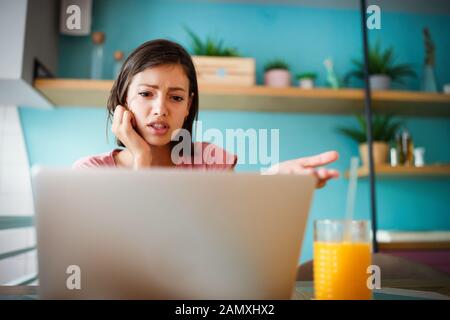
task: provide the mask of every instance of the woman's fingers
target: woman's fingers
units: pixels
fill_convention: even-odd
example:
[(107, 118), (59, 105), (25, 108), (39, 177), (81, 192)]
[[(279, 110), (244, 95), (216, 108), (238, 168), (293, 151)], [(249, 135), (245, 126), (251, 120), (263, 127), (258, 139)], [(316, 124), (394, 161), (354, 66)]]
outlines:
[(317, 186), (316, 184), (316, 189), (320, 189), (324, 187), (326, 185), (326, 181), (318, 181)]
[(113, 118), (112, 131), (115, 133), (121, 124), (123, 116), (124, 110), (125, 110), (122, 106), (118, 105), (115, 109), (114, 111)]
[(125, 110), (123, 113), (122, 124), (126, 130), (131, 129), (132, 127), (132, 115), (130, 111), (129, 110)]
[(339, 156), (338, 152), (334, 151), (329, 151), (317, 155), (308, 157), (300, 158), (298, 160), (299, 164), (304, 167), (313, 167), (322, 166), (331, 163), (335, 161), (339, 158)]
[(337, 170), (324, 168), (316, 168), (333, 162), (338, 159), (339, 155), (336, 151), (330, 151), (317, 155), (284, 162), (275, 165), (270, 168), (265, 174), (311, 174), (315, 176), (317, 180), (316, 188), (321, 188), (325, 186), (328, 180), (335, 178), (338, 178), (340, 174)]
[(339, 173), (338, 171), (333, 169), (320, 168), (316, 170), (320, 179), (324, 179), (329, 180), (327, 179), (335, 178), (339, 177)]
[(133, 112), (130, 111), (131, 119), (131, 124), (134, 129), (136, 128), (136, 120), (134, 115)]
[(316, 170), (309, 168), (302, 168), (300, 169), (294, 169), (290, 172), (288, 173), (293, 174), (309, 174), (313, 175), (316, 179), (316, 188), (321, 188), (325, 186), (327, 181), (331, 178), (331, 176), (329, 172), (326, 171), (328, 170), (321, 168), (323, 169)]
[(329, 169), (328, 172), (330, 178), (338, 178), (340, 175), (339, 171), (334, 169)]
[(302, 166), (297, 163), (288, 161), (290, 162), (279, 163), (273, 166), (267, 171), (263, 174), (310, 174), (315, 176), (317, 180), (316, 188), (321, 188), (325, 186), (327, 181), (333, 178), (339, 177), (339, 171), (332, 169), (320, 168), (316, 169), (312, 168), (306, 168)]
[[(121, 135), (133, 128), (134, 128), (134, 125), (135, 121), (134, 116), (131, 111), (119, 105), (120, 106), (117, 106), (114, 112), (113, 119), (112, 131), (117, 135)], [(122, 133), (120, 132), (123, 131)]]
[(316, 170), (316, 175), (318, 179), (318, 182), (316, 186), (317, 188), (321, 188), (325, 186), (327, 181), (331, 179), (339, 177), (339, 173), (337, 170), (331, 169), (319, 168), (321, 169)]
[(339, 172), (335, 170), (330, 170), (323, 168), (319, 168), (321, 169), (316, 170), (316, 174), (319, 180), (320, 179), (322, 181), (327, 181), (334, 178), (338, 178), (339, 176)]

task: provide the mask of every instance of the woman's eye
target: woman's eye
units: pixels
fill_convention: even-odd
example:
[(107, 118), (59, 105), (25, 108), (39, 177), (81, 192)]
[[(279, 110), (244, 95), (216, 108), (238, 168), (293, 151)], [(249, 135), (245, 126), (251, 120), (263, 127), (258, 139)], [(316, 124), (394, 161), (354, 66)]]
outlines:
[(177, 102), (180, 102), (184, 100), (184, 98), (179, 96), (175, 96), (171, 97)]
[(147, 97), (151, 95), (151, 93), (149, 92), (143, 91), (145, 92), (141, 92), (138, 94), (144, 97)]

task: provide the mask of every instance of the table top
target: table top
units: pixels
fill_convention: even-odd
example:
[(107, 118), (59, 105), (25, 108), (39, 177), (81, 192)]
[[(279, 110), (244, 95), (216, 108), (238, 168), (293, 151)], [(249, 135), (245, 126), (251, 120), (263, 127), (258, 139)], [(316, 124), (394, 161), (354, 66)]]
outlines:
[[(419, 281), (408, 279), (396, 279), (394, 280), (387, 280), (383, 281), (383, 287), (378, 290), (374, 290), (373, 300), (426, 300), (430, 299), (443, 300), (450, 300), (450, 283), (446, 282), (428, 281)], [(0, 286), (0, 300), (34, 300), (38, 299), (38, 286)], [(292, 300), (310, 300), (314, 298), (313, 282), (309, 281), (297, 281), (295, 289), (292, 296)]]
[[(397, 279), (393, 280), (382, 280), (382, 288), (373, 290), (373, 299), (376, 300), (450, 300), (450, 281), (419, 280), (403, 279)], [(314, 299), (313, 281), (297, 281), (295, 291), (292, 297), (293, 300), (309, 300)]]

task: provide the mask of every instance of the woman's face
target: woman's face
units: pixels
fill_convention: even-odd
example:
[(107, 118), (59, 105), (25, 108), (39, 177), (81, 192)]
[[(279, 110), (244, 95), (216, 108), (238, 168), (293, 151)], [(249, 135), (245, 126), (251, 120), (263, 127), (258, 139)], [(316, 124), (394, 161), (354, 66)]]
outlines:
[(135, 129), (150, 145), (159, 146), (167, 145), (171, 140), (172, 133), (176, 130), (182, 128), (184, 122), (189, 113), (189, 110), (192, 99), (189, 95), (189, 81), (181, 65), (162, 65), (148, 68), (134, 76), (127, 92), (127, 105), (134, 115), (136, 120)]

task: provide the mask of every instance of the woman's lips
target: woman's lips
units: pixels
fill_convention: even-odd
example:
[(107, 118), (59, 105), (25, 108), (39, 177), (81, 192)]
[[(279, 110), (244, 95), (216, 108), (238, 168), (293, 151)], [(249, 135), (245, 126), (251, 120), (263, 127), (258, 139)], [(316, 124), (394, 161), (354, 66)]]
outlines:
[(166, 122), (162, 121), (153, 121), (155, 122), (151, 122), (147, 127), (150, 129), (150, 133), (154, 135), (162, 136), (166, 134), (169, 130), (169, 126)]

